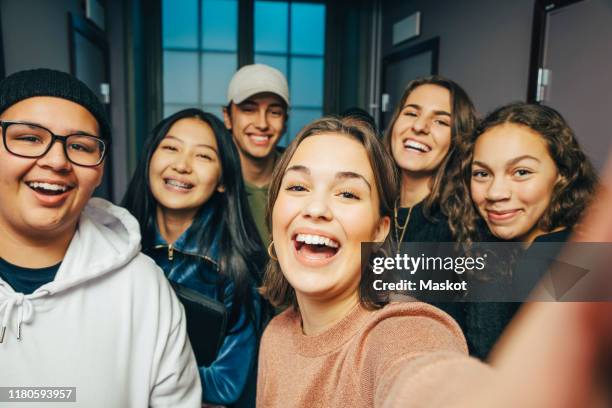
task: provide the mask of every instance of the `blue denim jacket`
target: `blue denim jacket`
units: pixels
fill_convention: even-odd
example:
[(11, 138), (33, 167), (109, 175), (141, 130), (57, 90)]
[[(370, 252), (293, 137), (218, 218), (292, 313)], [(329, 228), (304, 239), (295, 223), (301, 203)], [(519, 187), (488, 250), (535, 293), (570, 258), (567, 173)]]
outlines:
[[(229, 315), (231, 315), (233, 300), (233, 283), (219, 275), (217, 239), (207, 248), (198, 248), (196, 242), (189, 242), (189, 229), (170, 246), (157, 231), (152, 246), (142, 251), (148, 255), (162, 268), (168, 279), (224, 303)], [(203, 391), (202, 397), (204, 402), (226, 405), (236, 402), (245, 388), (248, 377), (256, 362), (258, 342), (258, 335), (253, 323), (243, 324), (248, 317), (244, 310), (235, 321), (231, 322), (217, 357), (211, 366), (200, 366), (199, 370)], [(256, 314), (261, 311), (261, 299), (253, 287)]]

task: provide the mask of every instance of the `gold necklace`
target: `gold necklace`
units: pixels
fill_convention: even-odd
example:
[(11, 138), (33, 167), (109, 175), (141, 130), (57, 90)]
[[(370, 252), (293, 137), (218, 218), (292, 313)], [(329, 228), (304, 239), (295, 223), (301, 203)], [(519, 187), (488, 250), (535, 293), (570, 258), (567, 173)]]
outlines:
[[(399, 249), (405, 235), (410, 218), (413, 207), (409, 207), (408, 214), (404, 222), (403, 226), (399, 226), (398, 211), (398, 204), (397, 199), (394, 206), (394, 226), (395, 236), (397, 241), (398, 247), (398, 252), (399, 254)], [(401, 232), (401, 236), (400, 234), (399, 230)]]

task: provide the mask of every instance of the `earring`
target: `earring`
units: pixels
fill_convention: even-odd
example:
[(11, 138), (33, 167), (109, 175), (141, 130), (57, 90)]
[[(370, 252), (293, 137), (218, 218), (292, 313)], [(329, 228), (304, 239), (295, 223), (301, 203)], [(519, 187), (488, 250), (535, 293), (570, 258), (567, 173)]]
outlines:
[(278, 259), (275, 254), (273, 254), (274, 247), (272, 246), (274, 245), (273, 241), (268, 245), (267, 250), (268, 254), (272, 260), (277, 261), (278, 261)]

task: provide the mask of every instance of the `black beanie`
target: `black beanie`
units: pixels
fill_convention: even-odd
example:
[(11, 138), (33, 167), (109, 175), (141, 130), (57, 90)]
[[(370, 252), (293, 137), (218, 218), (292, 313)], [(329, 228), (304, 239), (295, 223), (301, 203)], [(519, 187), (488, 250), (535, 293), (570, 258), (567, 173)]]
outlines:
[(82, 82), (75, 77), (67, 73), (55, 70), (41, 68), (37, 69), (20, 71), (7, 77), (0, 82), (0, 114), (13, 105), (18, 102), (31, 97), (46, 96), (62, 98), (76, 103), (87, 109), (97, 119), (102, 138), (110, 141), (111, 133), (109, 120), (104, 106), (96, 95)]

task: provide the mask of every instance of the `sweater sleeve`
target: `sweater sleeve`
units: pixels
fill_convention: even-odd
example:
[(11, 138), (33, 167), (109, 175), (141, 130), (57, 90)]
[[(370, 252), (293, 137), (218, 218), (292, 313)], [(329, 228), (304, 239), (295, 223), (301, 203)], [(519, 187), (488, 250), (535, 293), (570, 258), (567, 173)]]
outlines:
[(150, 393), (149, 407), (199, 407), (201, 403), (201, 389), (199, 385), (196, 361), (186, 331), (186, 322), (183, 308), (176, 297), (170, 285), (159, 270), (159, 316), (156, 355), (152, 379), (153, 383)]
[(484, 381), (490, 380), (493, 376), (493, 370), (478, 360), (468, 356), (465, 340), (458, 325), (446, 314), (434, 307), (424, 304), (398, 305), (386, 312), (387, 316), (381, 319), (369, 332), (364, 345), (364, 367), (372, 367), (365, 377), (367, 383), (362, 386), (372, 386), (371, 393), (373, 397), (372, 406), (385, 408), (410, 406), (415, 407), (463, 407), (462, 398), (466, 396), (466, 390), (473, 389), (475, 383), (482, 387)]
[(430, 305), (416, 302), (390, 304), (377, 312), (377, 318), (371, 322), (363, 338), (361, 366), (364, 374), (362, 378), (363, 386), (367, 388), (375, 387), (388, 369), (400, 360), (415, 357), (424, 353), (430, 353), (444, 351), (449, 351), (467, 355), (467, 346), (460, 328), (452, 318), (440, 310)]
[(264, 332), (260, 343), (259, 354), (257, 378), (256, 399), (256, 406), (263, 406), (263, 399), (266, 394), (267, 380), (268, 366), (267, 368), (268, 355), (270, 352), (268, 345), (267, 337), (269, 336), (270, 326), (268, 326)]
[(478, 360), (458, 353), (440, 352), (422, 354), (417, 357), (401, 360), (388, 370), (385, 376), (381, 380), (376, 391), (374, 407), (390, 408), (410, 406), (416, 408), (460, 408), (489, 407), (491, 401), (486, 399), (485, 391), (493, 389), (497, 374), (494, 369)]
[[(215, 404), (227, 405), (235, 403), (241, 396), (256, 362), (258, 339), (255, 326), (243, 308), (236, 321), (229, 329), (228, 333), (224, 339), (215, 361), (209, 367), (203, 366), (199, 367), (200, 376), (203, 392), (203, 401)], [(225, 305), (228, 311), (232, 309), (233, 285), (226, 286), (225, 295)], [(260, 316), (260, 297), (255, 297), (254, 302), (256, 314)]]

